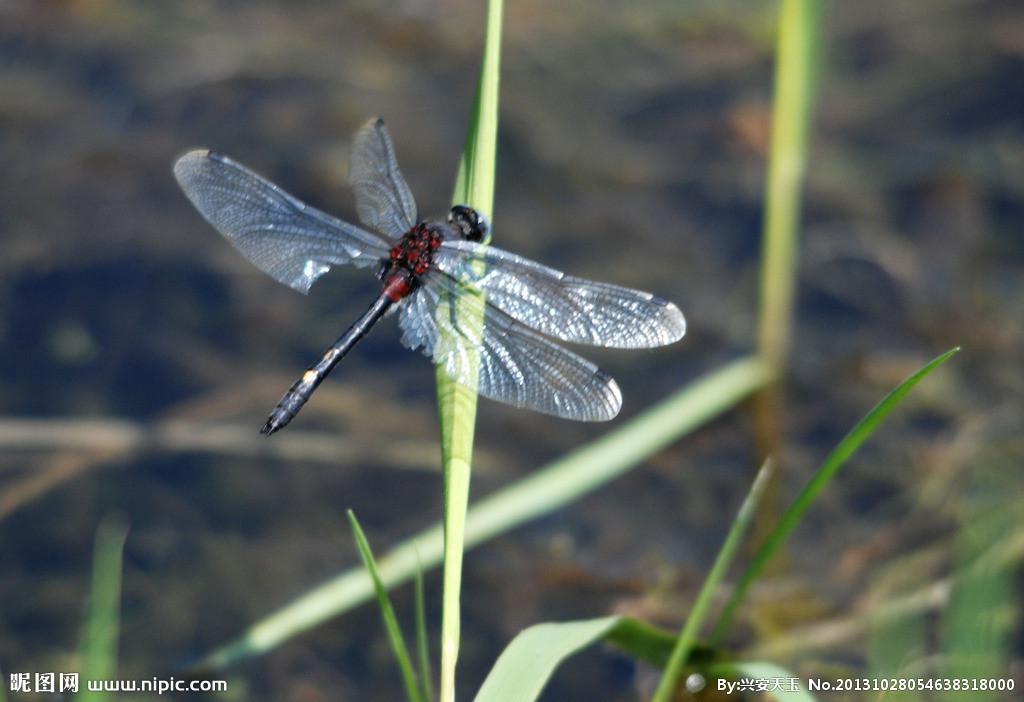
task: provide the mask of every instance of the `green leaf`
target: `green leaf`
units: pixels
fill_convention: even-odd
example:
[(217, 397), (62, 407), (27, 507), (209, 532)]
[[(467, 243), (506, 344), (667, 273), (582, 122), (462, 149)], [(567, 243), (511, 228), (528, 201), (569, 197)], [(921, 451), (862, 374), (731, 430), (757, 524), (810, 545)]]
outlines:
[(832, 451), (802, 491), (786, 511), (753, 558), (719, 618), (711, 643), (717, 643), (727, 630), (738, 607), (750, 586), (802, 519), (813, 502), (842, 466), (871, 435), (892, 411), (918, 383), (959, 351), (958, 346), (935, 358), (902, 382), (857, 423)]
[[(453, 702), (455, 693), (455, 671), (460, 639), (460, 597), (463, 553), (466, 541), (466, 525), (477, 400), (475, 391), (451, 380), (442, 367), (438, 367), (436, 372), (444, 483), (444, 554), (440, 699), (444, 702)], [(484, 214), (492, 223), (497, 135), (502, 0), (489, 0), (483, 60), (473, 111), (457, 178), (453, 204), (465, 204)], [(467, 299), (455, 302), (459, 325), (478, 330), (483, 324), (481, 305), (475, 312)], [(474, 353), (469, 362), (472, 367), (478, 363)]]
[[(635, 467), (649, 456), (728, 410), (771, 379), (766, 366), (755, 357), (745, 357), (704, 376), (613, 431), (478, 502), (468, 512), (464, 537), (467, 549), (576, 500)], [(242, 636), (205, 656), (196, 666), (218, 669), (269, 651), (298, 634), (373, 598), (373, 582), (362, 567), (349, 569), (252, 625)], [(388, 588), (411, 579), (419, 567), (431, 568), (440, 562), (443, 550), (442, 526), (437, 523), (399, 544), (377, 561), (380, 577)]]
[(501, 654), (475, 698), (476, 702), (528, 702), (536, 699), (559, 663), (582, 648), (604, 637), (621, 620), (615, 616), (589, 620), (560, 623), (544, 623), (533, 626), (518, 634)]
[[(645, 622), (630, 618), (623, 618), (614, 628), (609, 631), (606, 637), (607, 642), (633, 657), (659, 668), (663, 668), (667, 662), (675, 646), (677, 638), (673, 633), (653, 626)], [(704, 649), (701, 653), (706, 653), (708, 649)]]
[(424, 702), (414, 669), (399, 625), (386, 589), (381, 579), (369, 544), (352, 510), (347, 510), (348, 516), (361, 558), (366, 569), (372, 579), (379, 607), (392, 649), (399, 667), (408, 699), (412, 702)]
[(728, 662), (714, 665), (708, 668), (708, 673), (715, 677), (734, 681), (746, 678), (747, 679), (765, 681), (770, 687), (768, 694), (780, 702), (815, 702), (815, 698), (806, 690), (801, 680), (791, 672), (775, 664), (766, 662)]
[(699, 630), (704, 621), (713, 596), (725, 575), (746, 532), (772, 471), (770, 461), (766, 461), (756, 477), (734, 520), (726, 539), (716, 558), (715, 562), (698, 595), (677, 640), (653, 698), (653, 702), (670, 702), (675, 691), (684, 664), (688, 662)]
[(122, 567), (124, 545), (127, 533), (127, 525), (121, 518), (108, 517), (101, 522), (97, 530), (95, 541), (91, 587), (81, 646), (82, 663), (81, 676), (81, 691), (75, 698), (80, 702), (104, 702), (110, 699), (110, 693), (103, 691), (90, 691), (85, 684), (86, 680), (112, 679), (117, 677)]
[[(635, 619), (614, 616), (588, 620), (538, 624), (523, 631), (507, 646), (488, 675), (476, 698), (476, 702), (526, 702), (536, 699), (559, 664), (565, 659), (588, 645), (602, 641), (617, 647), (634, 657), (657, 666), (663, 665), (673, 650), (676, 639), (672, 634)], [(702, 645), (691, 648), (691, 659), (697, 664), (708, 665), (715, 659), (715, 653)]]

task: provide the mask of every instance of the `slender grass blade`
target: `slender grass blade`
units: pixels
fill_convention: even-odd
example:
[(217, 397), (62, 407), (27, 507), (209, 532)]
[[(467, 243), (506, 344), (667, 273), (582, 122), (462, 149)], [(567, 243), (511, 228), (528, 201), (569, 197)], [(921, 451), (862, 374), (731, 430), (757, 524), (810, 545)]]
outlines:
[(773, 100), (771, 142), (766, 183), (758, 342), (759, 354), (777, 370), (783, 366), (791, 336), (796, 260), (801, 201), (801, 186), (806, 165), (810, 116), (814, 98), (822, 0), (782, 0), (779, 11), (779, 26), (776, 47), (776, 71)]
[(957, 346), (935, 358), (906, 379), (895, 388), (852, 428), (828, 456), (805, 487), (786, 511), (748, 566), (717, 622), (711, 643), (717, 643), (727, 630), (738, 607), (750, 586), (799, 523), (813, 502), (842, 466), (871, 435), (912, 389), (922, 380), (961, 350)]
[(362, 561), (372, 580), (382, 618), (399, 668), (407, 696), (410, 702), (424, 702), (415, 671), (391, 602), (376, 565), (372, 551), (353, 511), (348, 509), (348, 516)]
[(127, 532), (127, 524), (119, 518), (111, 517), (103, 520), (98, 527), (95, 542), (91, 588), (81, 647), (82, 654), (81, 691), (76, 698), (79, 702), (105, 702), (111, 698), (110, 693), (103, 691), (89, 691), (84, 681), (113, 679), (117, 676), (119, 640), (121, 585), (123, 561), (123, 550)]
[(770, 459), (760, 469), (731, 527), (724, 543), (678, 637), (654, 696), (652, 702), (670, 702), (675, 691), (683, 665), (688, 661), (696, 641), (697, 634), (707, 614), (711, 599), (725, 575), (746, 532), (772, 472)]

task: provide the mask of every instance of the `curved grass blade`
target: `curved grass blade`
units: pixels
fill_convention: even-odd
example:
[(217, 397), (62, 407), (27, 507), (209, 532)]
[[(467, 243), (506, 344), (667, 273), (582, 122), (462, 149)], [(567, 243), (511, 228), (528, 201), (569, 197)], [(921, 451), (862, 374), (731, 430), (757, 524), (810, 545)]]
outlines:
[[(444, 552), (440, 697), (443, 702), (453, 702), (455, 693), (455, 671), (460, 639), (460, 591), (477, 401), (474, 391), (450, 380), (440, 366), (436, 372), (444, 483)], [(466, 204), (484, 214), (492, 223), (497, 133), (501, 26), (503, 6), (502, 0), (489, 0), (482, 67), (475, 100), (453, 198), (455, 204)], [(477, 330), (483, 323), (481, 313), (473, 314), (457, 303), (459, 325)]]
[[(715, 418), (764, 385), (771, 377), (764, 363), (752, 356), (739, 359), (693, 382), (619, 428), (476, 503), (467, 514), (464, 545), (469, 548), (570, 503), (640, 464), (646, 457)], [(294, 636), (358, 606), (373, 597), (373, 583), (362, 567), (345, 571), (252, 625), (243, 635), (203, 657), (194, 667), (218, 669), (267, 652)], [(389, 588), (411, 579), (419, 567), (430, 568), (440, 562), (443, 551), (442, 525), (436, 524), (405, 540), (377, 561), (383, 583)]]
[(956, 347), (935, 358), (903, 381), (854, 426), (826, 458), (822, 465), (783, 515), (747, 568), (718, 620), (711, 640), (714, 645), (722, 638), (750, 586), (800, 521), (812, 503), (846, 461), (867, 440), (890, 413), (919, 382), (961, 350)]
[(569, 622), (543, 623), (529, 627), (517, 635), (501, 654), (475, 697), (475, 702), (529, 702), (536, 699), (559, 663), (564, 659), (607, 635), (620, 621), (619, 617), (612, 616), (596, 619)]
[[(675, 641), (674, 635), (635, 619), (615, 616), (587, 620), (542, 623), (528, 628), (517, 635), (501, 654), (475, 698), (475, 702), (529, 702), (537, 698), (556, 668), (563, 660), (589, 645), (602, 641), (617, 647), (634, 657), (657, 666), (663, 666), (671, 654)], [(691, 658), (709, 666), (714, 659), (714, 651), (699, 646), (691, 648)]]
[(758, 473), (747, 496), (742, 504), (711, 570), (695, 601), (669, 658), (652, 702), (669, 702), (673, 697), (683, 666), (689, 659), (696, 641), (697, 633), (704, 621), (713, 595), (726, 573), (749, 525), (772, 472), (771, 460), (767, 460)]
[(123, 550), (127, 533), (127, 526), (121, 518), (111, 517), (103, 520), (98, 527), (95, 542), (91, 588), (81, 647), (82, 653), (82, 690), (76, 697), (77, 702), (104, 702), (112, 697), (108, 691), (90, 691), (83, 681), (90, 680), (104, 680), (116, 678), (118, 663), (121, 586), (123, 559)]
[(386, 589), (381, 579), (369, 544), (352, 510), (348, 510), (347, 513), (363, 564), (372, 579), (383, 621), (400, 670), (407, 697), (412, 702), (425, 702), (405, 642)]

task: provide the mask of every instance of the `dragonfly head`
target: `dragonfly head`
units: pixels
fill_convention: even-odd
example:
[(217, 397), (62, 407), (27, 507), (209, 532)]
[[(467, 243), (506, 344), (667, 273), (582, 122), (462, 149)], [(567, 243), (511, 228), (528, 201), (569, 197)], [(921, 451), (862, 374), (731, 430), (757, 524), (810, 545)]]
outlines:
[(458, 230), (462, 238), (467, 241), (478, 242), (483, 241), (489, 230), (489, 224), (485, 216), (472, 208), (462, 205), (455, 205), (450, 211), (447, 218), (447, 222)]

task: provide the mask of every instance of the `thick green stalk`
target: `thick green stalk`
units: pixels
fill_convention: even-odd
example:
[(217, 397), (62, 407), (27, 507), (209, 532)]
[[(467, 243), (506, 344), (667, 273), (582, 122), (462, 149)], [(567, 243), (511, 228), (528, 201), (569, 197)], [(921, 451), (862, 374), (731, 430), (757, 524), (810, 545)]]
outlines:
[[(440, 698), (442, 702), (453, 702), (455, 694), (455, 671), (460, 639), (460, 593), (477, 399), (475, 391), (451, 380), (440, 366), (437, 370), (438, 398), (444, 478), (444, 550)], [(474, 108), (455, 188), (454, 204), (468, 204), (492, 221), (497, 133), (502, 0), (489, 0), (484, 55)], [(459, 306), (458, 313), (462, 325), (477, 329), (484, 321), (480, 318), (472, 319), (472, 313)]]

